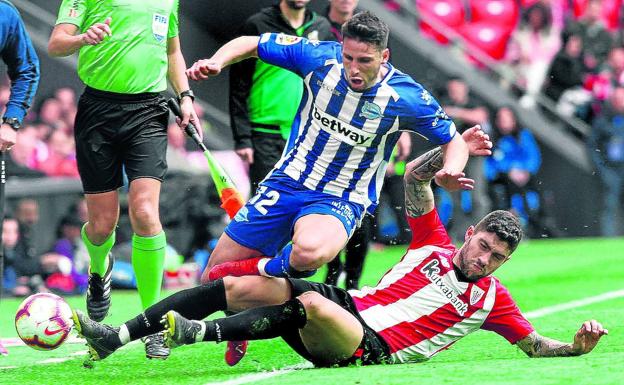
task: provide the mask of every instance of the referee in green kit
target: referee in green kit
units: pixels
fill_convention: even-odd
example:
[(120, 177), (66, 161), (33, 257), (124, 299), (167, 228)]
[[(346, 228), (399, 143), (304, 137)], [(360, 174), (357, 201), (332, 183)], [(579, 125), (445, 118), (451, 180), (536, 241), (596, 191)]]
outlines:
[[(199, 121), (193, 109), (194, 96), (189, 87), (185, 72), (186, 66), (180, 47), (178, 32), (178, 0), (110, 0), (104, 1), (82, 0), (63, 0), (55, 27), (49, 40), (48, 51), (51, 56), (67, 56), (79, 51), (78, 74), (86, 87), (80, 99), (74, 128), (78, 167), (88, 208), (88, 222), (82, 227), (82, 237), (90, 256), (89, 286), (87, 293), (87, 308), (89, 317), (100, 322), (107, 314), (110, 306), (111, 274), (114, 260), (110, 251), (115, 241), (115, 229), (119, 215), (119, 201), (118, 188), (123, 185), (122, 176), (124, 168), (130, 183), (128, 201), (130, 219), (134, 234), (132, 238), (132, 260), (143, 309), (158, 301), (161, 288), (166, 239), (159, 217), (158, 204), (161, 184), (167, 169), (166, 161), (168, 110), (160, 93), (167, 88), (167, 76), (179, 96), (183, 118), (178, 124), (183, 128), (191, 121), (199, 128)], [(144, 340), (147, 358), (167, 358), (169, 351), (164, 345), (162, 335), (151, 335)]]

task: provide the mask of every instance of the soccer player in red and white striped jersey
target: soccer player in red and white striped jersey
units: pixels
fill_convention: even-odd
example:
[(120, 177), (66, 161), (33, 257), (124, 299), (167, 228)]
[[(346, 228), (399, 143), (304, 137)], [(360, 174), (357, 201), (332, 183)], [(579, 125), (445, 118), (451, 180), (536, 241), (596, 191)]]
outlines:
[[(400, 262), (384, 275), (376, 287), (349, 292), (362, 318), (388, 345), (393, 360), (397, 362), (408, 362), (429, 358), (464, 336), (479, 329), (493, 330), (514, 344), (535, 330), (522, 315), (507, 290), (490, 274), (508, 260), (522, 237), (522, 230), (516, 218), (511, 213), (504, 211), (492, 212), (475, 226), (471, 226), (466, 233), (464, 246), (458, 250), (451, 241), (433, 205), (433, 194), (430, 187), (431, 174), (418, 169), (413, 161), (406, 175), (406, 207), (412, 234), (412, 240), (407, 252)], [(439, 157), (430, 158), (435, 163)]]
[[(509, 259), (523, 236), (519, 221), (508, 211), (495, 211), (467, 230), (464, 245), (458, 249), (453, 245), (436, 212), (430, 183), (432, 179), (445, 178), (447, 187), (471, 189), (475, 181), (464, 177), (463, 173), (450, 174), (442, 170), (442, 152), (436, 148), (408, 164), (406, 175), (406, 207), (413, 233), (412, 243), (402, 260), (386, 273), (375, 287), (348, 291), (332, 286), (298, 279), (251, 276), (223, 278), (170, 296), (116, 329), (90, 320), (80, 312), (73, 314), (77, 329), (87, 339), (93, 359), (103, 359), (125, 343), (162, 330), (161, 317), (169, 343), (175, 346), (205, 341), (251, 340), (281, 337), (298, 353), (318, 366), (345, 365), (355, 362), (366, 364), (413, 362), (428, 359), (470, 333), (480, 329), (494, 331), (516, 345), (531, 357), (580, 355), (590, 352), (608, 331), (594, 320), (584, 322), (570, 344), (540, 336), (523, 316), (506, 289), (491, 274)], [(473, 155), (489, 155), (491, 146), (488, 136), (477, 125), (462, 134)], [(241, 311), (236, 315), (209, 321), (198, 321), (219, 310)]]

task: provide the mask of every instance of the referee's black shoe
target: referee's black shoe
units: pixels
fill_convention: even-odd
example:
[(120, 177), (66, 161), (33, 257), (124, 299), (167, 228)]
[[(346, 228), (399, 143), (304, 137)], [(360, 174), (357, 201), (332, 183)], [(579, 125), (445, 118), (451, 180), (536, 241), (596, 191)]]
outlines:
[(114, 259), (113, 255), (109, 252), (108, 257), (108, 267), (103, 277), (96, 273), (89, 272), (87, 295), (87, 310), (89, 318), (98, 322), (102, 321), (106, 316), (110, 307), (111, 301), (111, 282)]

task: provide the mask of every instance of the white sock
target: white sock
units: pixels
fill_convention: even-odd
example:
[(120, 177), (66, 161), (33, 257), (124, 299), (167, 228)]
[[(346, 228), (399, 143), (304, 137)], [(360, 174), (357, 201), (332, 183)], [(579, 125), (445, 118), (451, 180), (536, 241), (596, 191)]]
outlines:
[(199, 324), (201, 328), (199, 332), (196, 334), (195, 338), (195, 342), (201, 342), (203, 341), (206, 330), (206, 324), (204, 323), (206, 322), (193, 320), (192, 322), (194, 322)]
[(265, 270), (264, 269), (266, 265), (271, 259), (272, 258), (263, 258), (258, 261), (258, 270), (261, 276), (270, 277), (274, 277), (271, 275), (267, 274)]
[(127, 326), (124, 324), (120, 326), (120, 329), (118, 335), (122, 345), (124, 345), (130, 342), (131, 340)]

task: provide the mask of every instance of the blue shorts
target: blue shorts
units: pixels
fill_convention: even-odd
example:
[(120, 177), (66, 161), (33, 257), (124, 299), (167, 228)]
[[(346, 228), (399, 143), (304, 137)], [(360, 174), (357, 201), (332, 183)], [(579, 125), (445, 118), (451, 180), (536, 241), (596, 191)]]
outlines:
[(297, 183), (293, 180), (288, 180), (286, 176), (272, 177), (262, 182), (256, 194), (237, 214), (225, 229), (225, 233), (236, 242), (244, 246), (261, 252), (267, 256), (274, 256), (291, 240), (295, 222), (304, 215), (315, 214), (331, 215), (342, 221), (349, 238), (357, 227), (365, 211), (363, 206), (332, 195), (311, 190)]

